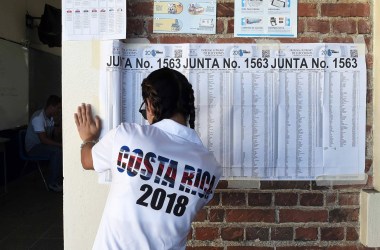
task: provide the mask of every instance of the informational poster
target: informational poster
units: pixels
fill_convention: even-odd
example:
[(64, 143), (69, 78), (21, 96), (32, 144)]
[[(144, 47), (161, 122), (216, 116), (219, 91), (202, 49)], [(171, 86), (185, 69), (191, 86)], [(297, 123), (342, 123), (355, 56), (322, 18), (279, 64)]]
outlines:
[(180, 33), (203, 34), (216, 34), (216, 0), (211, 0), (195, 1), (187, 0), (171, 1), (173, 0), (163, 1), (154, 0), (154, 8), (153, 31), (155, 33)]
[(122, 39), (126, 39), (126, 21), (127, 17), (126, 10), (126, 0), (64, 0), (62, 3), (62, 12), (63, 40), (101, 40)]
[(234, 32), (234, 37), (297, 37), (297, 0), (236, 0), (235, 3)]
[(204, 144), (222, 165), (224, 178), (229, 179), (306, 180), (312, 180), (326, 176), (359, 176), (364, 174), (365, 159), (366, 83), (365, 44), (219, 44), (124, 44), (116, 42), (104, 46), (102, 54), (101, 92), (102, 114), (107, 130), (116, 126), (121, 122), (136, 122), (141, 124), (145, 122), (137, 110), (142, 102), (141, 91), (141, 81), (153, 70), (164, 67), (174, 68), (187, 76), (194, 89), (196, 106), (196, 119), (195, 128)]

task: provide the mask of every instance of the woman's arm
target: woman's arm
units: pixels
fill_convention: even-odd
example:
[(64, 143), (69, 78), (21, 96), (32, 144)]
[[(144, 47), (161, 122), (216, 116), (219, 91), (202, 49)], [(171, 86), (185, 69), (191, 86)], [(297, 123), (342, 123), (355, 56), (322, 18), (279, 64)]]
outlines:
[(82, 105), (78, 107), (78, 111), (74, 115), (74, 117), (78, 132), (83, 142), (81, 146), (81, 161), (83, 168), (89, 170), (94, 169), (93, 165), (92, 152), (92, 148), (96, 143), (99, 137), (100, 132), (101, 128), (101, 122), (99, 117), (96, 115), (94, 120), (92, 113), (91, 106), (92, 105), (83, 103)]

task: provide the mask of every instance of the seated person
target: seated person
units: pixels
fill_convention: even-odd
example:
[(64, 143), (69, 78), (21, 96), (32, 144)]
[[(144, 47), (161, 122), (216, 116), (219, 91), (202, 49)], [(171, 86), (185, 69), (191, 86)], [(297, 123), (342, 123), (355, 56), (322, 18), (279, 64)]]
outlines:
[(55, 123), (54, 118), (61, 113), (61, 98), (55, 95), (51, 95), (48, 99), (44, 108), (35, 112), (32, 116), (26, 132), (25, 143), (25, 148), (29, 156), (49, 157), (49, 171), (48, 186), (51, 191), (62, 192), (62, 143), (54, 139), (54, 135)]

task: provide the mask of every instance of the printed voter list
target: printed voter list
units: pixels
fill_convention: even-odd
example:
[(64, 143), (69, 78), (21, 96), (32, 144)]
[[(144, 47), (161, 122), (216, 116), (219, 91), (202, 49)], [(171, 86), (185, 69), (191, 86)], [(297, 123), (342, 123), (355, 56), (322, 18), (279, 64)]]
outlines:
[(364, 173), (365, 150), (366, 76), (364, 44), (262, 44), (160, 44), (125, 44), (116, 41), (105, 44), (102, 50), (101, 91), (103, 116), (109, 129), (121, 122), (136, 122), (141, 124), (145, 122), (137, 111), (142, 101), (140, 86), (143, 79), (152, 71), (158, 68), (167, 67), (179, 70), (187, 76), (195, 91), (196, 105), (196, 128), (205, 146), (209, 148), (222, 165), (224, 178), (229, 179), (307, 180), (314, 180), (322, 176), (359, 175)]

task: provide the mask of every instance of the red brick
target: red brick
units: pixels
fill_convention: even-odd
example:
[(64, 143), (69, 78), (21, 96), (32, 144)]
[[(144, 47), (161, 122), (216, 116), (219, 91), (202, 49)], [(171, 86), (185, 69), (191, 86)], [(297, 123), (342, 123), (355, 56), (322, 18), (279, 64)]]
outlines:
[[(372, 100), (373, 96), (373, 91), (371, 89), (367, 89), (366, 98), (366, 103), (369, 104), (371, 103), (373, 99)], [(366, 128), (366, 133), (367, 137), (372, 137), (372, 127), (367, 125)], [(368, 172), (367, 170), (366, 173)]]
[(265, 247), (255, 246), (254, 248), (251, 246), (227, 246), (227, 250), (274, 250), (274, 248), (270, 247)]
[(234, 19), (229, 19), (227, 22), (227, 32), (228, 34), (233, 33), (234, 33)]
[(214, 195), (210, 202), (206, 205), (209, 207), (214, 206), (218, 206), (220, 203), (220, 198), (221, 194), (219, 193), (214, 193)]
[[(367, 54), (372, 54), (372, 42), (373, 44), (372, 36), (365, 36), (364, 38), (365, 42), (368, 52)], [(366, 79), (368, 79), (368, 81), (369, 83), (372, 79), (372, 77)]]
[(216, 38), (214, 41), (214, 43), (246, 43), (255, 43), (256, 41), (256, 39), (254, 38), (247, 38), (239, 37), (235, 37), (233, 38)]
[(227, 228), (222, 228), (221, 231), (221, 236), (223, 240), (236, 241), (242, 241), (244, 238), (244, 229), (242, 228), (233, 227), (229, 227)]
[(249, 193), (248, 196), (248, 205), (251, 206), (270, 206), (272, 202), (272, 193)]
[(353, 38), (351, 37), (332, 37), (330, 36), (325, 38), (324, 37), (323, 42), (330, 43), (351, 43), (353, 42)]
[(311, 246), (290, 246), (285, 247), (276, 247), (276, 250), (325, 250), (325, 247)]
[(217, 17), (234, 17), (234, 3), (218, 3), (217, 6)]
[(186, 246), (186, 250), (224, 250), (224, 247), (218, 247), (204, 246), (192, 247), (188, 246), (187, 248)]
[(277, 228), (272, 228), (271, 233), (271, 240), (276, 241), (283, 241), (287, 240), (288, 241), (293, 240), (293, 228), (291, 227), (275, 227)]
[(367, 69), (372, 69), (373, 67), (373, 55), (369, 54), (367, 54), (366, 57), (366, 61)]
[(246, 200), (245, 193), (240, 193), (233, 192), (229, 193), (223, 193), (222, 196), (222, 205), (227, 206), (242, 206), (246, 205)]
[(224, 180), (220, 180), (218, 184), (217, 185), (216, 189), (227, 189), (228, 187), (228, 181)]
[[(372, 128), (374, 128), (370, 125), (366, 125), (366, 134), (372, 134)], [(368, 93), (368, 88), (367, 91)]]
[(218, 34), (223, 34), (225, 30), (224, 27), (224, 20), (220, 19), (217, 19), (216, 32)]
[(358, 232), (357, 232), (356, 228), (352, 227), (348, 227), (347, 229), (346, 227), (346, 240), (349, 241), (357, 241), (359, 238)]
[(355, 245), (347, 246), (348, 245), (344, 246), (329, 246), (325, 249), (328, 250), (358, 250), (358, 247)]
[[(365, 173), (367, 173), (371, 170), (373, 161), (372, 159), (366, 159), (365, 162)], [(371, 129), (368, 133), (368, 131), (366, 132), (367, 134), (372, 133), (372, 127), (369, 128)], [(369, 100), (371, 100), (372, 100), (372, 96), (371, 95), (370, 99), (367, 97), (367, 104)], [(368, 91), (370, 89), (367, 89), (367, 93)]]
[(219, 228), (215, 227), (196, 227), (195, 230), (195, 239), (198, 240), (216, 240), (218, 237), (219, 239)]
[(343, 240), (344, 238), (344, 228), (338, 227), (333, 227), (331, 228), (321, 228), (321, 240), (324, 241), (328, 241)]
[(370, 15), (370, 5), (366, 3), (340, 3), (336, 4), (330, 3), (322, 3), (321, 6), (321, 15), (324, 16), (335, 17), (339, 16), (348, 17), (369, 17)]
[(363, 189), (374, 189), (373, 184), (373, 177), (370, 175), (368, 175), (368, 179), (367, 183)]
[(301, 34), (305, 32), (305, 20), (304, 20), (300, 18), (299, 18), (297, 23), (298, 23), (297, 29), (297, 33), (300, 34), (301, 32)]
[(330, 23), (328, 20), (324, 20), (312, 19), (311, 20), (307, 20), (307, 31), (310, 32), (318, 32), (324, 34), (329, 33), (330, 31)]
[[(281, 40), (281, 42), (286, 43), (316, 43), (320, 41), (319, 37), (301, 37), (297, 38), (285, 38)], [(311, 183), (308, 184), (310, 184), (309, 186), (305, 186), (305, 188), (302, 188), (298, 187), (295, 189), (304, 189), (309, 190), (311, 187)], [(281, 189), (280, 187), (279, 189)], [(290, 187), (289, 189), (291, 189)]]
[(326, 196), (326, 205), (329, 206), (333, 206), (337, 204), (337, 193), (333, 192), (335, 193), (327, 193)]
[(359, 193), (340, 193), (339, 196), (338, 201), (339, 205), (359, 205)]
[(144, 34), (146, 33), (144, 25), (144, 21), (140, 19), (132, 19), (128, 18), (127, 23), (127, 32), (128, 34), (132, 34), (139, 35)]
[(323, 194), (321, 193), (302, 193), (304, 194), (300, 194), (300, 205), (303, 206), (323, 206)]
[(275, 200), (274, 204), (277, 206), (293, 206), (297, 205), (298, 198), (298, 194), (294, 193), (276, 193), (275, 196)]
[(271, 247), (267, 247), (255, 246), (254, 248), (251, 246), (227, 246), (227, 250), (273, 250), (275, 249)]
[[(332, 188), (336, 190), (340, 190), (353, 189), (351, 190), (356, 189), (358, 191), (362, 190), (361, 189), (365, 188), (365, 184), (354, 184), (350, 185), (348, 184), (346, 185), (333, 185)], [(368, 71), (368, 67), (367, 65), (367, 69)], [(369, 144), (365, 145), (368, 146), (368, 145)]]
[(273, 209), (229, 209), (227, 210), (226, 211), (226, 221), (229, 222), (275, 222), (275, 210)]
[(354, 222), (358, 221), (359, 213), (359, 209), (348, 209), (336, 208), (338, 209), (334, 209), (329, 212), (329, 222)]
[[(279, 190), (284, 189), (293, 189), (291, 190), (298, 189), (305, 190), (310, 190), (311, 184), (311, 182), (309, 181), (261, 181), (261, 183), (260, 187), (262, 190), (273, 189)], [(290, 40), (284, 39), (284, 41), (289, 42), (291, 41), (296, 42), (297, 40), (288, 39)]]
[(193, 229), (191, 227), (190, 230), (187, 236), (187, 240), (191, 240), (192, 238)]
[(298, 6), (298, 16), (301, 17), (316, 17), (318, 14), (317, 4), (303, 3), (299, 3)]
[(169, 44), (178, 43), (206, 43), (207, 41), (208, 40), (204, 37), (196, 36), (190, 36), (182, 35), (184, 36), (176, 35), (175, 34), (173, 35), (160, 36), (159, 41), (159, 43), (165, 43)]
[(312, 190), (328, 190), (331, 188), (328, 186), (322, 186), (324, 185), (318, 186), (316, 182), (317, 181), (312, 181)]
[(224, 216), (225, 212), (224, 209), (210, 209), (209, 216), (210, 223), (211, 222), (223, 222), (224, 220)]
[(370, 34), (371, 32), (371, 23), (370, 21), (361, 19), (362, 20), (358, 20), (358, 33), (361, 34)]
[(246, 228), (246, 240), (259, 241), (268, 241), (269, 239), (269, 228), (259, 227), (250, 227)]
[(342, 33), (353, 34), (357, 33), (356, 25), (356, 21), (352, 19), (338, 19), (340, 20), (333, 21), (332, 26), (334, 34), (335, 33)]
[(150, 19), (145, 19), (145, 24), (148, 34), (152, 34), (153, 32), (153, 19), (149, 18)]
[(149, 2), (140, 2), (136, 1), (134, 2), (127, 1), (127, 15), (128, 17), (147, 16), (153, 16), (153, 5), (154, 7), (153, 1)]
[(289, 209), (282, 209), (279, 211), (279, 215), (280, 223), (287, 222), (327, 222), (328, 218), (328, 211), (326, 210), (309, 210)]
[(197, 214), (194, 220), (194, 221), (198, 222), (202, 222), (207, 220), (207, 209), (204, 208), (200, 210)]
[(295, 240), (302, 241), (310, 241), (317, 240), (318, 238), (318, 229), (316, 228), (296, 228), (295, 231)]

